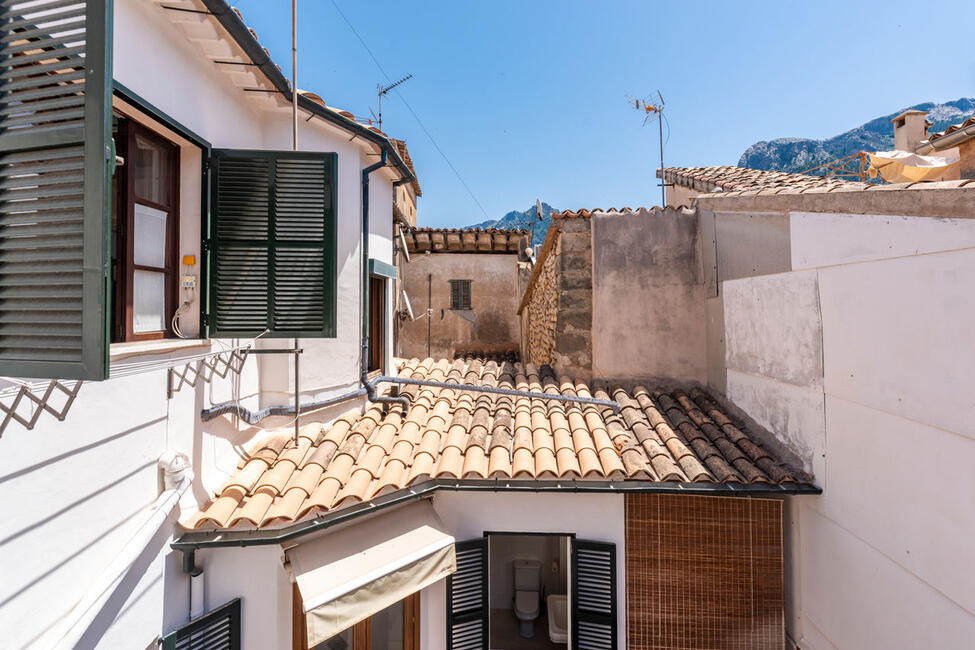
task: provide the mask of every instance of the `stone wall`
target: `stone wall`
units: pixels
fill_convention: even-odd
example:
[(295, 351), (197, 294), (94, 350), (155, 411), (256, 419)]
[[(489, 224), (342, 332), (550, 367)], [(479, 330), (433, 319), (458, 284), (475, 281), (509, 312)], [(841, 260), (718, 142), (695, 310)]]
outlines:
[(591, 379), (592, 365), (592, 250), (591, 221), (588, 216), (564, 216), (556, 215), (541, 251), (537, 268), (525, 299), (522, 304), (525, 348), (523, 354), (525, 360), (537, 365), (550, 364), (580, 379)]
[[(558, 312), (558, 296), (557, 289), (559, 256), (556, 243), (554, 248), (542, 262), (540, 270), (536, 278), (527, 307), (527, 349), (525, 354), (526, 360), (537, 365), (552, 363), (555, 345), (555, 336)], [(553, 235), (558, 241), (558, 234)]]

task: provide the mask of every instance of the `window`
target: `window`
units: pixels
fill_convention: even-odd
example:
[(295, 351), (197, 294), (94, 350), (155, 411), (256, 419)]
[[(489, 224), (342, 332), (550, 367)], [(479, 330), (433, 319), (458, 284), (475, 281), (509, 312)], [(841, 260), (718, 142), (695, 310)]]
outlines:
[(179, 150), (177, 146), (131, 120), (122, 118), (116, 121), (115, 136), (117, 150), (124, 160), (124, 164), (117, 168), (113, 183), (115, 191), (112, 214), (112, 270), (111, 277), (113, 302), (111, 335), (114, 342), (163, 338), (172, 334), (170, 320), (176, 308), (177, 295), (178, 215), (178, 180)]
[(209, 283), (207, 324), (211, 336), (255, 336), (269, 329), (268, 337), (293, 337), (330, 338), (335, 336), (335, 153), (216, 150), (212, 152), (211, 219), (208, 236)]
[(385, 293), (386, 285), (386, 278), (371, 276), (369, 290), (370, 312), (369, 348), (368, 371), (382, 370), (385, 349), (384, 345), (386, 338), (386, 297)]
[(295, 638), (293, 645), (296, 650), (419, 650), (420, 594), (415, 593), (335, 636), (309, 648), (306, 642), (306, 632), (300, 596), (295, 585), (293, 606), (294, 614), (293, 631)]
[(451, 290), (451, 310), (471, 310), (471, 280), (450, 280)]

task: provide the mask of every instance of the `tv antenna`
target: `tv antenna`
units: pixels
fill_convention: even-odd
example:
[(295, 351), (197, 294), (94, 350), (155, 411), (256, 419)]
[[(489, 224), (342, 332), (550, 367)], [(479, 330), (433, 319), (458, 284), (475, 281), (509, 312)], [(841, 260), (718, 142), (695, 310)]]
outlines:
[(413, 77), (413, 74), (409, 74), (386, 86), (381, 83), (377, 85), (378, 93), (378, 99), (379, 103), (378, 110), (378, 116), (376, 116), (376, 120), (378, 123), (378, 128), (382, 130), (382, 109), (381, 109), (383, 97), (395, 88), (404, 83)]
[(643, 123), (643, 127), (655, 119), (658, 121), (659, 131), (660, 162), (661, 178), (660, 184), (662, 200), (661, 207), (666, 207), (666, 199), (665, 188), (671, 185), (666, 183), (664, 172), (663, 142), (662, 127), (664, 117), (663, 113), (665, 103), (658, 89), (656, 102), (652, 96), (644, 100), (636, 99), (627, 95), (628, 102), (636, 109), (645, 113), (645, 117)]

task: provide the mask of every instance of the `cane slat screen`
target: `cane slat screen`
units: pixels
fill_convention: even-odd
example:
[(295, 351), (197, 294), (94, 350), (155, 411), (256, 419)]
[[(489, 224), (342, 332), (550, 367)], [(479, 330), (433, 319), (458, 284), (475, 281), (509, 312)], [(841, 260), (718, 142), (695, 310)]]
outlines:
[(768, 650), (785, 648), (782, 502), (778, 500), (674, 495), (630, 494), (626, 496), (626, 558), (627, 647), (633, 650)]

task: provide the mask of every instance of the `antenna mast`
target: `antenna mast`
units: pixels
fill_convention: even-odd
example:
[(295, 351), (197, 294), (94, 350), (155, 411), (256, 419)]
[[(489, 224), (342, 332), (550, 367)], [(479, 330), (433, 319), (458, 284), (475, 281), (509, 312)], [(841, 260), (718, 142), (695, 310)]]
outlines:
[(628, 101), (635, 109), (645, 112), (645, 117), (643, 123), (644, 126), (654, 118), (658, 121), (659, 130), (660, 163), (661, 177), (660, 188), (661, 186), (661, 207), (666, 207), (666, 199), (665, 188), (669, 186), (666, 182), (664, 175), (664, 164), (662, 126), (663, 121), (664, 101), (661, 94), (658, 89), (657, 94), (657, 101), (653, 101), (652, 97), (644, 100), (637, 99), (627, 96)]
[(404, 77), (394, 82), (387, 86), (383, 86), (380, 82), (377, 87), (378, 91), (378, 99), (379, 103), (377, 120), (379, 129), (382, 130), (382, 102), (383, 96), (387, 94), (392, 90), (412, 78), (413, 74), (409, 74)]

